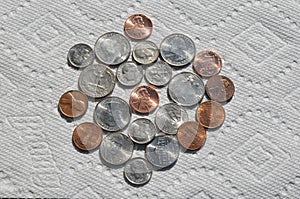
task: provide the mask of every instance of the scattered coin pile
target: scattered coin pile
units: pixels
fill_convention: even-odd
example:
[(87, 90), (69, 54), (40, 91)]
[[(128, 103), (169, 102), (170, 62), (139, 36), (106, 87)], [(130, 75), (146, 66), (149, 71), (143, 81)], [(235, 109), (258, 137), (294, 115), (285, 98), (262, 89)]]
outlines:
[[(227, 77), (218, 74), (222, 67), (222, 60), (220, 55), (212, 50), (206, 50), (196, 53), (194, 42), (187, 36), (183, 34), (172, 34), (163, 39), (159, 48), (151, 41), (142, 41), (151, 35), (153, 27), (150, 18), (143, 14), (134, 14), (127, 19), (124, 26), (125, 35), (137, 43), (132, 52), (129, 40), (120, 33), (112, 32), (103, 34), (95, 43), (94, 50), (86, 44), (77, 44), (70, 49), (68, 55), (68, 63), (72, 66), (78, 68), (84, 68), (81, 73), (78, 82), (79, 91), (71, 90), (62, 95), (59, 101), (59, 110), (62, 115), (69, 118), (76, 118), (84, 115), (88, 107), (88, 98), (101, 99), (95, 108), (93, 123), (87, 122), (81, 124), (75, 128), (72, 137), (74, 145), (81, 151), (92, 151), (99, 148), (101, 160), (109, 166), (124, 165), (124, 176), (128, 182), (137, 185), (145, 184), (151, 179), (152, 171), (170, 166), (175, 163), (178, 158), (181, 146), (187, 150), (198, 150), (204, 145), (206, 138), (206, 129), (221, 127), (225, 118), (225, 111), (221, 103), (226, 103), (233, 97), (235, 89), (233, 82)], [(128, 102), (116, 96), (109, 96), (113, 91), (117, 81), (125, 87), (133, 87), (139, 84), (144, 76), (148, 84), (133, 88)], [(160, 105), (159, 95), (156, 89), (168, 85), (167, 94), (171, 102), (166, 104)], [(140, 157), (131, 159), (135, 145), (146, 145), (145, 152), (145, 158)], [(191, 62), (195, 72), (182, 72), (172, 77), (172, 67), (177, 70), (190, 64)], [(187, 112), (184, 107), (190, 107), (197, 106), (196, 115), (196, 121), (189, 120)], [(142, 116), (152, 114), (157, 109), (154, 122)], [(132, 113), (137, 114), (141, 117), (131, 122)], [(201, 103), (206, 91), (209, 100)], [(112, 71), (111, 66), (117, 66), (116, 74)], [(126, 61), (131, 54), (134, 61)], [(202, 78), (209, 78), (205, 86)], [(146, 65), (147, 70), (143, 71), (142, 65)], [(127, 133), (121, 132), (127, 127)], [(103, 131), (107, 132), (103, 139)], [(99, 63), (94, 65), (94, 59)]]

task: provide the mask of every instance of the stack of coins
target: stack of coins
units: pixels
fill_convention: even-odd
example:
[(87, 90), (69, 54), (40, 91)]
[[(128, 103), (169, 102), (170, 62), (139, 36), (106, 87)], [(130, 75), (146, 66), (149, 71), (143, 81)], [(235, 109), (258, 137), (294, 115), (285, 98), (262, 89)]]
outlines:
[[(99, 37), (95, 44), (94, 49), (85, 44), (75, 44), (68, 52), (68, 62), (72, 67), (83, 69), (79, 77), (78, 84), (79, 90), (71, 90), (62, 95), (59, 101), (59, 112), (66, 118), (77, 118), (84, 115), (88, 107), (88, 99), (100, 99), (94, 110), (93, 122), (86, 122), (79, 125), (73, 131), (73, 143), (78, 150), (90, 152), (99, 148), (101, 159), (108, 166), (124, 165), (124, 176), (127, 182), (136, 185), (143, 185), (151, 179), (152, 171), (172, 166), (176, 163), (181, 148), (192, 151), (199, 150), (205, 143), (207, 129), (219, 128), (225, 120), (225, 111), (222, 105), (232, 99), (235, 89), (233, 82), (227, 77), (218, 75), (222, 68), (222, 58), (218, 53), (212, 50), (204, 50), (197, 53), (193, 40), (183, 34), (172, 34), (163, 39), (159, 48), (152, 41), (143, 41), (151, 36), (153, 25), (151, 19), (143, 14), (135, 14), (127, 18), (124, 25), (124, 32), (126, 36), (116, 32), (108, 32)], [(128, 102), (117, 96), (110, 96), (118, 82), (125, 87), (131, 87), (132, 91)], [(160, 98), (157, 90), (167, 85), (167, 96), (171, 99), (169, 103), (160, 105)], [(145, 157), (131, 158), (136, 145), (145, 145)], [(196, 117), (194, 121), (189, 119), (186, 108), (196, 107)], [(194, 72), (182, 72), (172, 75), (173, 69), (177, 71), (192, 64)], [(156, 113), (154, 122), (142, 116)], [(139, 118), (130, 123), (132, 114), (136, 114)], [(129, 39), (137, 43), (132, 50)], [(139, 85), (143, 78), (149, 83), (145, 85)], [(134, 61), (126, 61), (131, 55)], [(208, 99), (202, 103), (205, 93)], [(202, 81), (208, 77), (206, 84)]]

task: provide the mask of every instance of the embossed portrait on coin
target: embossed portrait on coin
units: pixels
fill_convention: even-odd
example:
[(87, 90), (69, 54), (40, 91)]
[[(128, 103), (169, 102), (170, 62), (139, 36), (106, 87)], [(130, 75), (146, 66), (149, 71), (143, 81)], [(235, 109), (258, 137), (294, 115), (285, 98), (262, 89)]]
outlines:
[(126, 48), (122, 42), (118, 42), (118, 40), (114, 38), (112, 39), (106, 39), (100, 44), (101, 52), (103, 52), (102, 58), (105, 60), (107, 60), (112, 63), (116, 63), (120, 60), (123, 55), (122, 56), (122, 52), (126, 52), (125, 51), (124, 49)]
[(141, 181), (146, 178), (148, 169), (146, 165), (142, 162), (138, 161), (134, 162), (133, 161), (131, 165), (130, 166), (130, 170), (129, 174), (131, 178)]
[(142, 48), (143, 47), (136, 49), (135, 52), (136, 56), (142, 59), (148, 59), (154, 57), (155, 49), (150, 47), (146, 47)]
[(123, 144), (123, 140), (122, 139), (114, 138), (116, 139), (112, 139), (111, 142), (110, 153), (112, 154), (116, 154), (120, 152), (122, 148)]
[(135, 77), (137, 73), (138, 75), (139, 71), (137, 67), (132, 67), (132, 65), (127, 64), (129, 65), (125, 65), (122, 70), (123, 77), (128, 81), (132, 81), (135, 80), (136, 77)]
[(174, 61), (179, 62), (183, 61), (187, 59), (189, 55), (188, 54), (186, 51), (186, 44), (185, 40), (179, 37), (175, 37), (170, 44), (168, 48), (168, 50), (166, 54), (166, 58)]
[(137, 140), (139, 141), (143, 141), (147, 136), (145, 132), (149, 131), (149, 129), (148, 125), (140, 125), (140, 126), (135, 124), (132, 129), (133, 132), (132, 133), (133, 137)]
[(139, 105), (137, 106), (141, 109), (149, 110), (151, 106), (150, 98), (150, 94), (146, 88), (141, 88), (137, 93), (138, 97), (138, 101), (134, 102)]
[(81, 46), (74, 49), (70, 52), (71, 58), (71, 59), (75, 64), (80, 65), (86, 60), (89, 58), (91, 51), (90, 53), (89, 49), (88, 49), (83, 46)]
[(112, 104), (110, 103), (108, 104), (106, 104), (106, 108), (103, 112), (99, 113), (99, 116), (101, 120), (102, 121), (107, 125), (111, 127), (113, 127), (118, 126), (118, 122), (120, 121), (121, 114), (122, 114), (121, 110), (116, 110), (112, 108)]

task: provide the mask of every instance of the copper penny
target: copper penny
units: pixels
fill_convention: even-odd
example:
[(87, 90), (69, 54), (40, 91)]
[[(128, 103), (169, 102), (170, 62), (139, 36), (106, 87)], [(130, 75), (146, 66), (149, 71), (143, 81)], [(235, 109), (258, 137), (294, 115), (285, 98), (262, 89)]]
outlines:
[(197, 115), (196, 113), (197, 120), (200, 124), (201, 125), (207, 128), (216, 128), (222, 125), (225, 119), (225, 111), (221, 104), (217, 102), (213, 101), (207, 101), (205, 102), (200, 104), (197, 109)]
[(84, 115), (87, 110), (88, 106), (88, 100), (87, 96), (83, 93), (79, 91), (73, 90), (67, 92), (62, 95), (59, 101), (59, 109), (62, 114), (67, 117), (74, 118)]
[(207, 84), (206, 82), (205, 89), (207, 94), (210, 99), (219, 102), (226, 102), (230, 100), (233, 96), (235, 91), (235, 87), (232, 81), (228, 78), (224, 76), (219, 75), (215, 75), (208, 79)]
[(222, 65), (222, 59), (220, 55), (216, 52), (212, 50), (204, 50), (197, 53), (193, 62), (193, 67), (195, 72), (199, 75), (203, 77), (210, 77), (217, 74), (221, 71)]
[(205, 142), (206, 138), (206, 129), (197, 122), (193, 121), (186, 121), (188, 122), (184, 122), (179, 128), (177, 132), (177, 136), (179, 144), (183, 146), (185, 148), (189, 150), (197, 150), (201, 148)]
[(87, 122), (79, 125), (74, 129), (72, 138), (74, 144), (78, 149), (86, 151), (90, 151), (96, 149), (100, 144), (102, 140), (103, 135), (103, 131), (102, 130), (99, 126), (94, 123)]
[(156, 90), (153, 88), (149, 86), (147, 86), (143, 85), (145, 86), (140, 86), (134, 89), (131, 94), (130, 97), (129, 103), (132, 109), (140, 113), (149, 113), (155, 110), (157, 107), (159, 103), (159, 96)]
[(124, 29), (125, 35), (132, 39), (137, 40), (141, 40), (145, 39), (151, 35), (153, 29), (153, 25), (151, 19), (147, 16), (143, 14), (136, 14), (129, 16), (126, 21), (125, 20)]

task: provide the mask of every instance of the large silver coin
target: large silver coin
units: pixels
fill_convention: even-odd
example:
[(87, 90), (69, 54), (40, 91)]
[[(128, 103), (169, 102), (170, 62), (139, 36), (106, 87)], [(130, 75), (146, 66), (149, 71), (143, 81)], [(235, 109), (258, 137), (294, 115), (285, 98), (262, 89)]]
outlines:
[(134, 86), (138, 84), (142, 80), (143, 76), (143, 68), (133, 62), (125, 62), (118, 67), (117, 73), (117, 77), (120, 83), (125, 86)]
[(150, 163), (146, 160), (143, 158), (133, 158), (126, 163), (124, 169), (124, 175), (127, 180), (131, 183), (137, 185), (142, 185), (150, 181), (152, 174), (152, 167)]
[(168, 103), (170, 104), (166, 104), (159, 108), (156, 114), (155, 121), (156, 124), (159, 129), (163, 132), (167, 134), (176, 134), (177, 132), (177, 130), (182, 123), (188, 120), (188, 115), (185, 109), (182, 107), (174, 103)]
[(133, 152), (133, 147), (134, 147), (133, 143), (128, 136), (125, 135), (121, 133), (111, 133), (106, 136), (103, 140), (100, 146), (100, 155), (105, 162), (110, 164), (113, 165), (121, 165), (128, 161), (131, 157)]
[(89, 46), (90, 45), (79, 43), (81, 44), (77, 44), (70, 48), (67, 58), (69, 63), (74, 67), (79, 68), (84, 68), (93, 63), (95, 57), (93, 49)]
[(79, 89), (85, 93), (87, 95), (94, 98), (100, 98), (105, 96), (111, 93), (113, 90), (115, 86), (116, 79), (114, 74), (112, 70), (102, 64), (95, 64), (89, 66), (82, 71), (80, 75), (78, 85), (79, 83)]
[(135, 46), (133, 52), (133, 57), (135, 61), (141, 64), (150, 64), (156, 61), (159, 55), (159, 51), (158, 48), (153, 42), (149, 41), (141, 41), (143, 42), (138, 42)]
[(95, 54), (98, 60), (103, 63), (109, 65), (116, 65), (120, 64), (126, 60), (129, 56), (131, 52), (131, 47), (129, 42), (126, 37), (119, 33), (113, 32), (108, 32), (99, 37), (95, 44)]
[(183, 72), (174, 76), (171, 80), (168, 86), (168, 93), (171, 99), (178, 104), (184, 106), (192, 106), (200, 102), (200, 101), (203, 97), (205, 91), (204, 84), (201, 78), (195, 74), (190, 72)]
[(99, 102), (96, 106), (94, 113), (94, 121), (105, 130), (108, 131), (116, 131), (120, 130), (124, 128), (129, 124), (131, 117), (131, 111), (129, 106), (127, 102), (120, 98), (116, 97), (108, 97), (103, 100)]
[(172, 69), (166, 62), (162, 61), (158, 61), (153, 65), (146, 68), (145, 75), (146, 80), (151, 84), (157, 86), (163, 86), (167, 84), (170, 80), (172, 77)]
[(181, 34), (172, 34), (168, 36), (161, 42), (160, 49), (160, 53), (163, 59), (169, 64), (173, 66), (184, 66), (192, 62), (195, 56), (195, 51), (196, 51), (194, 43), (190, 38), (185, 35)]
[(154, 137), (156, 133), (156, 128), (152, 121), (148, 119), (144, 118), (140, 118), (138, 119), (137, 119), (130, 124), (128, 131), (130, 138), (136, 143), (141, 144), (145, 144), (151, 141)]

